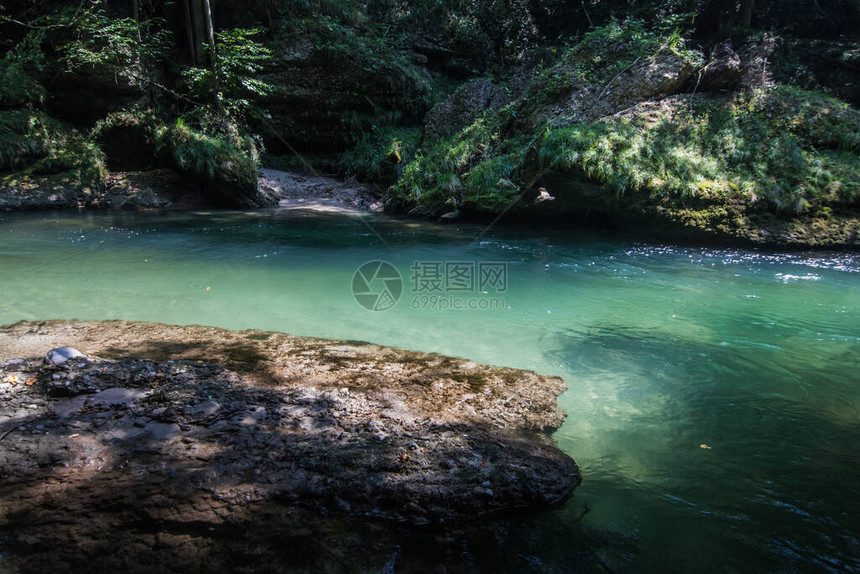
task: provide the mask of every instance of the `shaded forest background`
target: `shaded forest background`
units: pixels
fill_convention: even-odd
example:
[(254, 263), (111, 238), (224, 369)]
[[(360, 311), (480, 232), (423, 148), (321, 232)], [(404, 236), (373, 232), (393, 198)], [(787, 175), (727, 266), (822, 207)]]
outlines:
[[(857, 106), (860, 101), (860, 2), (853, 0), (668, 0), (649, 2), (622, 0), (345, 0), (85, 0), (81, 2), (3, 0), (0, 6), (0, 167), (6, 187), (53, 184), (99, 187), (108, 172), (168, 167), (206, 183), (206, 191), (224, 205), (256, 205), (256, 168), (261, 165), (352, 176), (373, 183), (391, 211), (435, 216), (452, 210), (499, 212), (512, 201), (530, 205), (558, 171), (568, 179), (602, 186), (611, 196), (648, 197), (650, 202), (685, 201), (719, 197), (723, 204), (741, 200), (784, 217), (857, 209)], [(670, 80), (654, 86), (654, 69)], [(688, 111), (679, 106), (681, 93), (689, 100)], [(645, 114), (644, 103), (659, 105)], [(717, 226), (710, 220), (691, 225)]]

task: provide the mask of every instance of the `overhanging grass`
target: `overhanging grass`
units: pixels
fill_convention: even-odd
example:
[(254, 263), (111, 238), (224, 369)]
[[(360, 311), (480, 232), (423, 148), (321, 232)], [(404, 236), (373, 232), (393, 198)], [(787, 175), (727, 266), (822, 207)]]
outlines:
[(413, 159), (421, 138), (421, 131), (417, 128), (409, 128), (385, 126), (379, 126), (363, 138), (348, 152), (344, 156), (343, 161), (347, 174), (366, 181), (374, 181), (386, 187), (396, 182), (403, 167)]
[(38, 175), (68, 173), (71, 179), (75, 179), (86, 185), (91, 185), (101, 180), (105, 173), (105, 162), (104, 155), (97, 145), (76, 130), (38, 110), (28, 108), (0, 111), (0, 171), (18, 171), (21, 177), (25, 177), (29, 174)]
[(664, 197), (688, 197), (713, 198), (737, 195), (753, 202), (764, 198), (782, 212), (800, 213), (812, 207), (833, 204), (857, 204), (860, 199), (860, 114), (837, 100), (818, 94), (780, 86), (770, 91), (744, 95), (734, 99), (702, 99), (691, 106), (679, 97), (659, 107), (641, 107), (621, 116), (559, 129), (549, 129), (543, 138), (540, 155), (543, 166), (584, 174), (589, 180), (605, 184), (617, 194), (646, 193)]
[(238, 195), (255, 192), (257, 185), (257, 168), (259, 160), (254, 142), (236, 135), (235, 141), (229, 141), (224, 137), (213, 137), (188, 126), (180, 120), (171, 126), (162, 126), (156, 130), (155, 135), (157, 148), (168, 153), (179, 170), (193, 177), (235, 187)]

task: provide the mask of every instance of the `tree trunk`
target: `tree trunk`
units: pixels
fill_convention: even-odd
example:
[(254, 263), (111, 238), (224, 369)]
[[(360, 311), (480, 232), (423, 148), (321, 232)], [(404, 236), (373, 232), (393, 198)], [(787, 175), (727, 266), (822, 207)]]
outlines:
[(726, 14), (728, 10), (728, 0), (708, 0), (698, 15), (697, 20), (697, 32), (700, 37), (711, 39), (722, 39), (725, 23)]
[(194, 23), (191, 6), (192, 0), (184, 0), (186, 38), (188, 45), (191, 62), (192, 65), (198, 65), (198, 59), (194, 29)]
[(205, 9), (203, 4), (204, 0), (189, 0), (191, 13), (190, 19), (193, 32), (194, 52), (195, 56), (194, 65), (198, 67), (205, 67), (207, 63), (203, 46), (207, 43), (207, 35), (205, 21)]
[(133, 0), (133, 17), (136, 23), (136, 33), (138, 44), (139, 46), (142, 42), (140, 26), (140, 7), (139, 0)]
[(752, 18), (755, 6), (755, 0), (743, 0), (741, 5), (740, 20), (742, 25), (748, 28), (750, 27), (752, 22)]
[(212, 94), (214, 103), (219, 104), (219, 93), (220, 87), (214, 30), (210, 1), (208, 0), (203, 0), (204, 13), (207, 37), (209, 49), (209, 64), (212, 75)]

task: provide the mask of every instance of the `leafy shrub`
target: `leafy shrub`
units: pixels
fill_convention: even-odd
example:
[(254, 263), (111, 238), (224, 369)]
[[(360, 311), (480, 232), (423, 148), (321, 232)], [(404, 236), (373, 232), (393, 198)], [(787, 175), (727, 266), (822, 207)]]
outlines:
[(29, 74), (25, 70), (25, 63), (16, 58), (13, 51), (9, 51), (0, 61), (0, 108), (11, 108), (20, 107), (31, 104), (40, 104), (44, 101), (46, 93), (43, 87)]
[(98, 3), (91, 3), (85, 10), (69, 8), (52, 17), (46, 19), (49, 24), (60, 25), (68, 29), (73, 39), (59, 46), (58, 50), (67, 69), (74, 71), (84, 69), (107, 68), (117, 75), (126, 77), (131, 83), (142, 86), (148, 85), (166, 59), (172, 44), (171, 33), (163, 20), (155, 18), (139, 22), (131, 18), (115, 19), (108, 16)]
[(408, 204), (415, 213), (433, 213), (443, 205), (493, 211), (504, 209), (523, 192), (524, 165), (533, 141), (528, 136), (512, 137), (505, 139), (500, 131), (499, 125), (510, 110), (504, 109), (499, 112), (482, 117), (453, 137), (435, 142), (416, 156), (415, 160), (405, 167), (394, 189), (397, 196)]
[(79, 181), (90, 184), (100, 181), (104, 177), (105, 169), (104, 154), (91, 140), (70, 127), (48, 116), (43, 112), (29, 108), (0, 112), (0, 170), (21, 171), (34, 174), (49, 174), (73, 171)]
[(216, 53), (218, 94), (211, 93), (216, 84), (213, 69), (191, 68), (183, 73), (189, 84), (191, 96), (203, 102), (210, 102), (214, 99), (221, 110), (212, 110), (218, 113), (227, 112), (232, 119), (245, 121), (250, 117), (260, 118), (266, 116), (266, 112), (257, 102), (272, 91), (273, 87), (257, 77), (266, 62), (271, 59), (271, 51), (255, 40), (262, 32), (262, 28), (234, 29), (218, 32), (216, 36)]
[(432, 213), (445, 204), (469, 206), (496, 212), (506, 208), (543, 170), (558, 169), (606, 186), (607, 192), (620, 196), (635, 194), (672, 202), (703, 199), (715, 202), (759, 203), (787, 216), (843, 205), (860, 205), (860, 113), (841, 102), (822, 94), (780, 85), (732, 96), (674, 96), (657, 101), (643, 102), (624, 112), (588, 123), (575, 123), (562, 127), (550, 125), (540, 111), (546, 103), (553, 110), (573, 92), (587, 86), (604, 85), (639, 58), (650, 58), (666, 50), (694, 65), (701, 64), (701, 56), (676, 35), (651, 34), (640, 22), (612, 23), (591, 31), (559, 57), (555, 64), (539, 72), (524, 100), (481, 118), (452, 137), (419, 150), (414, 161), (404, 168), (395, 189), (397, 199), (417, 213)]

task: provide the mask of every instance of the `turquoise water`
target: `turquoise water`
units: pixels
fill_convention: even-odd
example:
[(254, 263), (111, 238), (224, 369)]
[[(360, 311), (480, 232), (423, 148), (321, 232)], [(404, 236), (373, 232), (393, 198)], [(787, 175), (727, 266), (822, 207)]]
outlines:
[[(351, 553), (348, 564), (379, 568), (396, 555), (396, 571), (553, 572), (586, 571), (841, 571), (860, 570), (860, 257), (851, 254), (779, 253), (643, 244), (588, 232), (471, 226), (442, 226), (362, 215), (263, 211), (166, 214), (0, 214), (0, 325), (26, 319), (124, 319), (286, 331), (295, 334), (369, 341), (561, 375), (570, 388), (559, 400), (569, 416), (554, 440), (580, 464), (585, 481), (567, 505), (549, 512), (488, 522), (454, 532), (416, 531), (400, 526), (371, 526), (373, 543), (327, 540)], [(493, 310), (436, 310), (412, 288), (412, 262), (505, 262), (508, 288), (446, 293), (466, 302), (493, 299)], [(365, 311), (350, 290), (356, 269), (369, 260), (388, 260), (403, 275), (403, 295), (391, 310)], [(331, 572), (343, 558), (333, 549)]]

